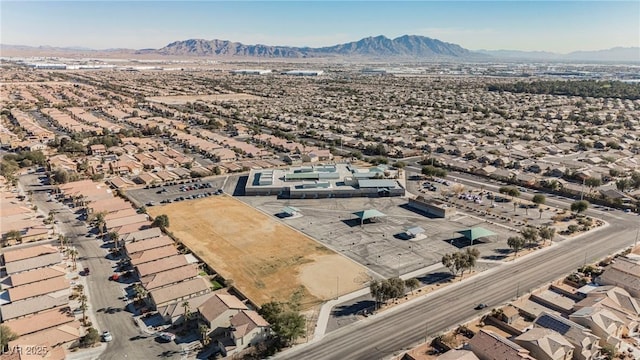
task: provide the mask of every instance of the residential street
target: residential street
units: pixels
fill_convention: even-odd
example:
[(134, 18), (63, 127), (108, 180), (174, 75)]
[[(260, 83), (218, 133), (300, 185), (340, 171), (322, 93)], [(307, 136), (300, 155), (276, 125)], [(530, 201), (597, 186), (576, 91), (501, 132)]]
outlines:
[[(59, 231), (69, 239), (71, 245), (76, 246), (79, 254), (77, 259), (81, 266), (91, 268), (91, 273), (86, 279), (88, 289), (87, 294), (90, 304), (89, 311), (93, 312), (98, 323), (92, 325), (100, 332), (109, 330), (113, 336), (113, 341), (107, 344), (106, 349), (98, 358), (103, 359), (139, 359), (158, 358), (177, 359), (181, 358), (180, 347), (174, 343), (163, 343), (156, 341), (154, 336), (143, 333), (134, 323), (132, 314), (124, 309), (127, 303), (124, 297), (123, 285), (107, 280), (113, 272), (115, 262), (106, 258), (107, 248), (103, 246), (102, 240), (86, 236), (89, 230), (84, 222), (78, 219), (79, 215), (74, 213), (66, 206), (55, 201), (47, 202), (48, 193), (36, 191), (40, 188), (37, 174), (20, 177), (20, 181), (25, 192), (33, 190), (33, 203), (46, 215), (51, 209), (56, 211), (55, 219), (59, 221), (57, 225)], [(74, 358), (82, 358), (80, 351)], [(109, 308), (113, 310), (105, 312)]]

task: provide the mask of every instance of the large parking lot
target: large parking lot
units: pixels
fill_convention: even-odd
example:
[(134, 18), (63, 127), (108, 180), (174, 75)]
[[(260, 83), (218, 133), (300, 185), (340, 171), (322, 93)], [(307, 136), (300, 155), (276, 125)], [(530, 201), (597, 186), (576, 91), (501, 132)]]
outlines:
[(224, 177), (217, 178), (197, 179), (176, 181), (163, 184), (145, 186), (144, 188), (128, 190), (127, 195), (139, 206), (152, 206), (181, 201), (219, 195), (224, 192), (223, 188), (225, 181)]
[[(406, 207), (407, 200), (402, 198), (369, 198), (294, 200), (279, 200), (273, 197), (237, 197), (241, 200), (275, 217), (279, 217), (284, 207), (291, 206), (299, 209), (302, 216), (281, 219), (285, 223), (305, 233), (336, 251), (366, 266), (372, 271), (384, 277), (396, 276), (439, 263), (444, 254), (457, 251), (470, 244), (455, 232), (474, 226), (481, 226), (499, 234), (474, 245), (481, 251), (481, 258), (493, 260), (504, 258), (509, 249), (506, 243), (509, 230), (489, 223), (472, 215), (458, 214), (447, 220), (426, 217)], [(372, 222), (367, 221), (362, 225), (353, 212), (368, 209), (375, 209), (387, 215)], [(426, 237), (419, 239), (408, 239), (403, 235), (407, 229), (416, 226), (423, 227)]]

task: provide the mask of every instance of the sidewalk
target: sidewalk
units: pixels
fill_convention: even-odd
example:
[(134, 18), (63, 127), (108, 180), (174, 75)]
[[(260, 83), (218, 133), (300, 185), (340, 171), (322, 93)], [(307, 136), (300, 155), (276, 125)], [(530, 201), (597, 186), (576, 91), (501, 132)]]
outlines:
[(81, 349), (77, 351), (73, 352), (67, 351), (65, 359), (68, 360), (93, 360), (98, 359), (107, 346), (106, 343), (100, 343), (100, 345), (93, 348), (87, 349)]
[[(325, 335), (330, 315), (333, 307), (347, 301), (370, 294), (369, 288), (364, 288), (354, 292), (341, 296), (336, 299), (328, 301), (322, 305), (318, 315), (314, 336), (312, 341), (316, 341), (321, 339)], [(433, 265), (410, 272), (400, 276), (401, 279), (404, 280), (431, 272), (442, 267), (442, 264), (433, 264)]]

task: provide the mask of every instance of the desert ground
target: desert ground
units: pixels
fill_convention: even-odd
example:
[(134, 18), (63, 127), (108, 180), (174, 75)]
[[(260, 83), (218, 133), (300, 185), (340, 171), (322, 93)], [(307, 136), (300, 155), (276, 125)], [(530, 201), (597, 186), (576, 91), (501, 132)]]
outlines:
[(224, 278), (232, 281), (233, 285), (258, 305), (272, 300), (287, 301), (296, 290), (303, 288), (302, 308), (306, 308), (335, 297), (336, 293), (343, 294), (365, 287), (370, 278), (366, 268), (345, 257), (335, 253), (302, 233), (289, 227), (273, 218), (231, 197), (220, 196), (148, 208), (148, 212), (154, 217), (161, 214), (168, 215), (170, 223), (168, 230)]

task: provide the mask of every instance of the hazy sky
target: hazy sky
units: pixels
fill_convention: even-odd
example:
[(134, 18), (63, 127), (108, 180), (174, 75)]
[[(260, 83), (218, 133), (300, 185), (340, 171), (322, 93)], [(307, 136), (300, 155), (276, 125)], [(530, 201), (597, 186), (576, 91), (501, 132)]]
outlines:
[(250, 44), (305, 46), (317, 47), (358, 40), (364, 37), (382, 35), (392, 38), (405, 34), (422, 35), (458, 44), (469, 49), (545, 50), (564, 53), (577, 50), (595, 50), (621, 46), (640, 46), (640, 1), (414, 1), (405, 2), (391, 1), (279, 1), (238, 2), (216, 1), (174, 2), (170, 1), (50, 1), (42, 2), (1, 0), (0, 5), (0, 43), (18, 45), (80, 46), (97, 49), (114, 48), (160, 48), (173, 41), (192, 38), (229, 40)]

